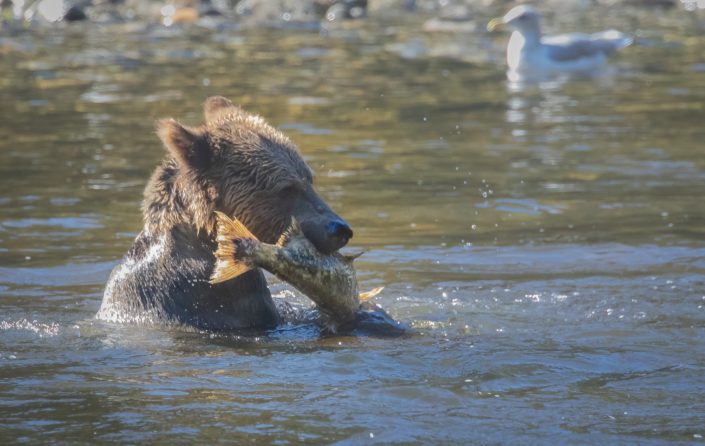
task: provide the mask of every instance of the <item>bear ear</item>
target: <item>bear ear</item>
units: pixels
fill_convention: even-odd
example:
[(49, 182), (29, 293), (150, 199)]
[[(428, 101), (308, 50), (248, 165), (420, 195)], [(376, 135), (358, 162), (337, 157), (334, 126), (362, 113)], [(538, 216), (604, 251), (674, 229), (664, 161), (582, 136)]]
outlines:
[(157, 131), (159, 137), (169, 151), (183, 167), (202, 169), (209, 166), (211, 159), (211, 151), (204, 131), (200, 129), (194, 129), (183, 126), (173, 119), (167, 119), (159, 121)]
[(215, 120), (225, 112), (232, 110), (237, 108), (231, 101), (226, 98), (222, 96), (213, 96), (208, 98), (205, 102), (203, 106), (204, 110), (205, 120), (207, 123), (211, 122)]

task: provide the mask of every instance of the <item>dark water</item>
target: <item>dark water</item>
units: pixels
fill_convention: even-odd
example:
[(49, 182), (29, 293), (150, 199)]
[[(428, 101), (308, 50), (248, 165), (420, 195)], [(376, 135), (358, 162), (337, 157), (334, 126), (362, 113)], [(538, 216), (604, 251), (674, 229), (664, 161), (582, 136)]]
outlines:
[[(627, 11), (577, 12), (552, 18), (552, 28), (619, 26), (641, 38), (615, 61), (615, 74), (602, 78), (516, 90), (506, 84), (501, 61), (502, 36), (488, 36), (480, 30), (492, 11), (476, 16), (478, 31), (423, 32), (424, 14), (348, 23), (322, 35), (314, 30), (171, 28), (136, 25), (38, 27), (2, 36), (0, 95), (0, 432), (2, 443), (107, 442), (296, 444), (301, 442), (352, 444), (650, 444), (703, 442), (705, 430), (705, 37), (695, 15), (680, 11)], [(154, 120), (171, 115), (191, 125), (201, 123), (200, 103), (210, 94), (226, 95), (289, 133), (317, 173), (317, 189), (355, 228), (352, 246), (369, 250), (357, 263), (362, 289), (387, 286), (377, 301), (393, 315), (415, 327), (416, 335), (401, 339), (334, 337), (320, 339), (307, 327), (290, 327), (258, 337), (217, 336), (108, 325), (94, 320), (107, 276), (141, 227), (140, 200), (145, 181), (164, 153), (154, 133)], [(306, 299), (272, 278), (273, 292), (306, 306)]]

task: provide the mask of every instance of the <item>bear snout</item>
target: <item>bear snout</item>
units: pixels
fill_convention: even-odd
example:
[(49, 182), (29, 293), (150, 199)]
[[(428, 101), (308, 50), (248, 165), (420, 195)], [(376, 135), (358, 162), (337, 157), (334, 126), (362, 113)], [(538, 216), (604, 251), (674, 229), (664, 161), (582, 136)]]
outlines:
[(327, 231), (328, 237), (334, 240), (336, 240), (341, 244), (335, 249), (339, 249), (346, 245), (348, 241), (352, 238), (353, 234), (352, 230), (346, 222), (341, 219), (336, 219), (327, 224)]
[(319, 251), (325, 254), (329, 254), (338, 250), (346, 245), (349, 240), (353, 236), (353, 232), (349, 225), (343, 220), (337, 217), (327, 221), (313, 220), (301, 221), (301, 227), (306, 238), (310, 240)]

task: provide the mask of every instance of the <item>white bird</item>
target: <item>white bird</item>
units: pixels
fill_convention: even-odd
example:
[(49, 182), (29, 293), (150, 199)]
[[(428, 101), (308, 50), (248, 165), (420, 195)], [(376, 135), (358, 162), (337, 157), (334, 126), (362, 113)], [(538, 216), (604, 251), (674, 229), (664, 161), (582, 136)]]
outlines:
[(540, 26), (540, 14), (529, 5), (521, 5), (513, 8), (502, 17), (492, 19), (486, 27), (490, 32), (503, 24), (513, 31), (507, 47), (508, 78), (512, 81), (539, 80), (560, 74), (573, 74), (594, 75), (606, 63), (608, 55), (631, 44), (634, 39), (614, 29), (593, 34), (574, 33), (543, 37)]

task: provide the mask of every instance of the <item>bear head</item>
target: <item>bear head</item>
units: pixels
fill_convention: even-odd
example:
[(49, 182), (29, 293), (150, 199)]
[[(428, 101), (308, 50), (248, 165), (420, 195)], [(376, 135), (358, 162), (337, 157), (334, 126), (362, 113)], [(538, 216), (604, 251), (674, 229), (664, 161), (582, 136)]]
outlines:
[(153, 176), (145, 192), (144, 211), (146, 229), (154, 231), (167, 230), (181, 224), (192, 226), (199, 232), (211, 233), (215, 228), (214, 210), (239, 218), (261, 241), (273, 243), (290, 224), (293, 216), (299, 222), (307, 238), (323, 253), (330, 253), (344, 246), (353, 234), (348, 224), (331, 210), (314, 189), (312, 173), (295, 146), (289, 139), (258, 116), (247, 113), (224, 97), (211, 97), (204, 104), (205, 124), (199, 127), (187, 127), (172, 119), (159, 121), (157, 132), (170, 155)]

